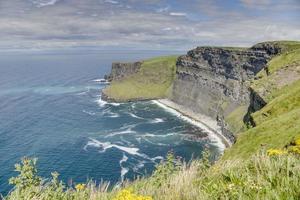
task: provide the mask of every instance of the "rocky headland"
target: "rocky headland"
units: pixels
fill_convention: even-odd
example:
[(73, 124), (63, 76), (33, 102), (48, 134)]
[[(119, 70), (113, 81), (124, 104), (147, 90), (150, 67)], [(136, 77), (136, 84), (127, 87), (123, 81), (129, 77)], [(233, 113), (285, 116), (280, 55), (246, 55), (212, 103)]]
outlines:
[[(176, 106), (172, 106), (177, 110), (182, 110), (184, 114), (202, 122), (223, 136), (229, 144), (235, 143), (237, 133), (245, 129), (245, 126), (256, 126), (251, 114), (259, 110), (267, 104), (266, 98), (259, 93), (252, 85), (258, 79), (257, 74), (262, 73), (270, 75), (270, 71), (267, 63), (274, 57), (286, 51), (287, 46), (274, 42), (266, 42), (257, 44), (250, 48), (207, 47), (198, 47), (190, 51), (185, 55), (177, 57), (175, 70), (169, 73), (174, 73), (174, 77), (164, 97), (152, 95), (152, 99), (159, 99), (163, 98), (169, 100), (166, 102), (161, 102), (171, 107), (173, 102)], [(123, 63), (113, 64), (112, 73), (108, 76), (110, 81), (122, 83), (123, 80), (129, 80), (134, 76), (142, 76), (141, 71), (143, 62), (135, 63)], [(103, 96), (106, 100), (114, 101), (114, 99), (104, 89)], [(125, 101), (135, 100), (130, 98)], [(136, 90), (132, 86), (130, 90)], [(210, 123), (212, 119), (215, 123)], [(145, 99), (151, 99), (149, 96)], [(147, 75), (143, 78), (147, 79)], [(143, 99), (141, 95), (139, 99)]]

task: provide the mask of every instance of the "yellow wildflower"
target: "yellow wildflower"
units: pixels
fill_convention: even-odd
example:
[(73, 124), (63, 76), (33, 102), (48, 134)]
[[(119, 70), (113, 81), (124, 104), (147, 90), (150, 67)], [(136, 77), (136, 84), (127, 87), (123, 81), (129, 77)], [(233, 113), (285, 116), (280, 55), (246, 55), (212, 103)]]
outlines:
[(152, 197), (147, 196), (143, 196), (137, 195), (131, 192), (133, 191), (130, 190), (124, 189), (120, 191), (113, 200), (153, 200)]
[(289, 150), (291, 153), (300, 154), (300, 146), (293, 146), (289, 148)]
[(77, 191), (81, 191), (85, 189), (86, 185), (87, 184), (77, 184), (75, 187), (75, 188)]
[(268, 151), (267, 149), (267, 154), (270, 156), (275, 156), (287, 154), (288, 153), (284, 150), (278, 149), (269, 149)]
[(295, 140), (295, 145), (300, 146), (300, 138), (298, 139)]

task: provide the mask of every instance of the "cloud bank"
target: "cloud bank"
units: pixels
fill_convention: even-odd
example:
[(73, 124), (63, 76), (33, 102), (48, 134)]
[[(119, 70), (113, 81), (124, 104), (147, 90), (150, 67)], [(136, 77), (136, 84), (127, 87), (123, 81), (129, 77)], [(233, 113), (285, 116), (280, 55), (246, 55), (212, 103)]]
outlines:
[(288, 0), (284, 1), (274, 0), (245, 0), (215, 1), (193, 0), (188, 1), (178, 0), (60, 0), (2, 0), (0, 4), (0, 48), (49, 48), (83, 46), (95, 46), (103, 48), (120, 48), (185, 50), (199, 45), (238, 46), (249, 46), (257, 42), (269, 40), (300, 40), (300, 4), (298, 0)]

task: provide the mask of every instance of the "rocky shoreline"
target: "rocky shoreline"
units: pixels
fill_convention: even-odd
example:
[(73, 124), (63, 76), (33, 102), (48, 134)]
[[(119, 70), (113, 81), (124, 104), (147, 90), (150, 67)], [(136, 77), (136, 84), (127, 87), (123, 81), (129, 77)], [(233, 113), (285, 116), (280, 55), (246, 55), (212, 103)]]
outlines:
[(212, 137), (215, 139), (219, 139), (218, 143), (222, 142), (227, 149), (229, 147), (234, 143), (224, 136), (222, 132), (222, 128), (218, 123), (217, 121), (208, 116), (193, 112), (193, 111), (168, 99), (160, 99), (158, 100), (154, 100), (154, 102), (160, 106), (165, 107), (172, 109), (181, 114), (181, 116), (194, 125), (195, 125), (208, 134), (208, 136)]

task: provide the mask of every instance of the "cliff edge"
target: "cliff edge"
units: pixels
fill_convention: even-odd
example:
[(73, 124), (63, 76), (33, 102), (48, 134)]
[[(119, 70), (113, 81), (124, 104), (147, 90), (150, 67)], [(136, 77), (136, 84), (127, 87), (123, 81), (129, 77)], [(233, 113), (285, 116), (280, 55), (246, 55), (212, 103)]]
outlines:
[[(257, 125), (255, 113), (267, 105), (272, 99), (273, 91), (292, 84), (299, 79), (295, 68), (299, 53), (299, 42), (294, 42), (283, 41), (279, 42), (265, 42), (257, 44), (250, 48), (214, 47), (198, 47), (190, 51), (185, 55), (178, 57), (174, 57), (168, 62), (168, 58), (161, 58), (154, 60), (145, 61), (138, 70), (127, 70), (126, 76), (122, 78), (113, 78), (111, 86), (103, 91), (104, 98), (115, 101), (125, 101), (151, 99), (166, 98), (196, 113), (200, 113), (214, 119), (222, 129), (222, 133), (231, 143), (235, 143), (238, 134), (245, 131), (249, 128)], [(114, 69), (110, 77), (120, 77), (118, 70)], [(119, 71), (124, 71), (123, 67), (119, 67)], [(286, 64), (281, 60), (287, 60)], [(281, 67), (285, 64), (285, 68)]]

